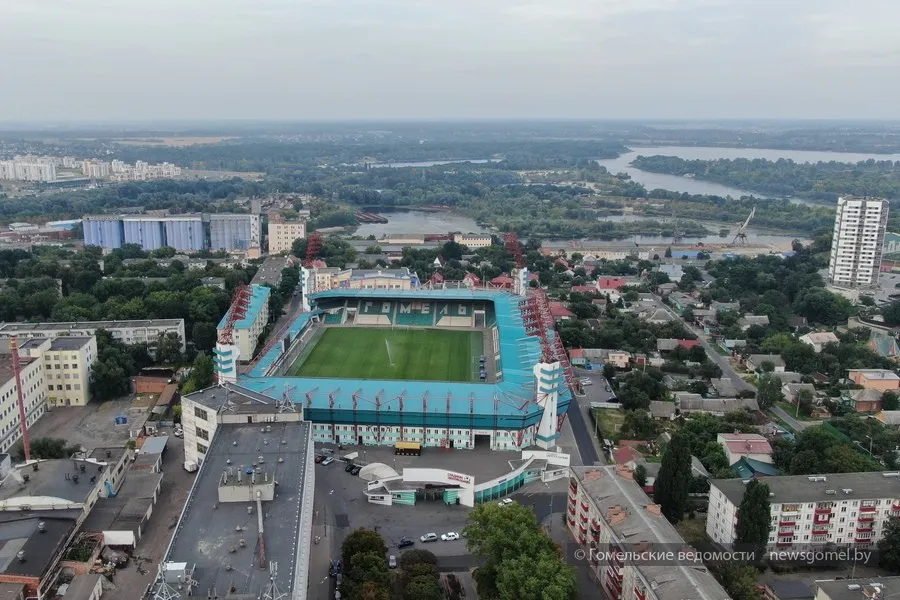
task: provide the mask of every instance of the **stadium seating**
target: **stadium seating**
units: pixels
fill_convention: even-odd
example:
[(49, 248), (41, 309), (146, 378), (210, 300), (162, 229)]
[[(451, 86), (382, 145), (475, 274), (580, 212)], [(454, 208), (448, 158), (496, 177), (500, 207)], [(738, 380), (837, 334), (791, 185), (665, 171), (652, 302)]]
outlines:
[(342, 324), (344, 317), (344, 309), (340, 309), (333, 313), (325, 313), (324, 324)]
[(398, 303), (395, 324), (418, 327), (433, 327), (435, 318), (434, 313), (434, 304), (430, 303), (402, 301)]

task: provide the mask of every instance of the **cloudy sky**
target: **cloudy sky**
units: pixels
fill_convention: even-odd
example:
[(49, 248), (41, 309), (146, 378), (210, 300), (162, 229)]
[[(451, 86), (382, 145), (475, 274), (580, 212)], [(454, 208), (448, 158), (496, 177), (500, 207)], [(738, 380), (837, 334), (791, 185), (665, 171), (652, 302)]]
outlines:
[(237, 118), (305, 119), (430, 118), (900, 118), (900, 0), (0, 0), (0, 121)]

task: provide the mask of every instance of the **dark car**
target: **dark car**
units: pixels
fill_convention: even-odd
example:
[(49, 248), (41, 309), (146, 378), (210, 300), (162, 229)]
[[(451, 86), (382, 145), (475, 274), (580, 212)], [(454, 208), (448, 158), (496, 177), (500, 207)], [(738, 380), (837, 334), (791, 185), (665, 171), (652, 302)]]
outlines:
[(354, 466), (351, 472), (352, 475), (357, 476), (358, 476), (360, 472), (362, 467), (358, 466)]
[(348, 472), (352, 472), (355, 467), (356, 466), (352, 463), (348, 463), (345, 468), (345, 471)]
[(342, 571), (342, 564), (340, 560), (333, 560), (330, 565), (329, 574), (332, 577), (337, 577)]
[(325, 457), (324, 455), (317, 455), (315, 458), (315, 463), (320, 463), (324, 461)]
[(400, 539), (401, 540), (397, 543), (397, 547), (401, 549), (404, 548), (409, 547), (414, 545), (414, 541), (410, 539), (404, 537)]

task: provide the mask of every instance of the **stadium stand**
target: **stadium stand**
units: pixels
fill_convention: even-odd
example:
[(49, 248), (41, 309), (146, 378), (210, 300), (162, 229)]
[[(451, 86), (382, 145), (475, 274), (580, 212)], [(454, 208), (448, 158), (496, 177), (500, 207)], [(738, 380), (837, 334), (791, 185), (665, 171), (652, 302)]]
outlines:
[(345, 311), (342, 307), (337, 309), (333, 309), (329, 312), (326, 312), (324, 316), (324, 324), (339, 324), (343, 323), (344, 319)]
[(401, 302), (398, 303), (397, 312), (395, 323), (399, 325), (415, 326), (420, 327), (430, 327), (434, 326), (435, 322), (434, 303), (414, 301), (410, 302)]

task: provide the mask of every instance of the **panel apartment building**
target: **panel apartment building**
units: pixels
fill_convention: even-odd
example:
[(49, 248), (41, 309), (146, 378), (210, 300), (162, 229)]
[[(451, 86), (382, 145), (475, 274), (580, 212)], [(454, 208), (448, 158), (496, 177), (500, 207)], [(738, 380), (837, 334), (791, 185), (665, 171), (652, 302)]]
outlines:
[(877, 284), (880, 270), (885, 234), (888, 219), (889, 203), (882, 199), (845, 196), (838, 199), (828, 273), (828, 283), (835, 286), (847, 288), (870, 287)]
[[(870, 546), (880, 539), (890, 518), (900, 516), (900, 472), (866, 472), (854, 473), (766, 477), (763, 482), (770, 487), (771, 518), (769, 544), (771, 548), (801, 548), (826, 544)], [(711, 480), (706, 528), (707, 534), (717, 543), (727, 545), (735, 542), (738, 508), (743, 498), (747, 479)]]
[[(687, 598), (714, 600), (728, 598), (728, 594), (705, 568), (692, 562), (688, 564), (638, 563), (629, 560), (623, 553), (634, 552), (639, 548), (673, 551), (683, 548), (688, 553), (691, 549), (674, 527), (631, 478), (631, 474), (614, 466), (599, 467), (570, 467), (566, 519), (568, 530), (585, 552), (592, 578), (603, 590), (603, 597), (609, 600), (683, 600)], [(606, 555), (601, 557), (597, 551), (603, 551)]]
[[(0, 353), (0, 452), (8, 453), (21, 436), (21, 423), (18, 402), (18, 388), (12, 365), (11, 356), (7, 349)], [(42, 359), (20, 354), (20, 375), (26, 418), (26, 423), (29, 427), (47, 411), (47, 392)]]
[(86, 406), (90, 399), (89, 386), (91, 368), (97, 356), (97, 345), (95, 336), (74, 337), (65, 336), (54, 338), (30, 338), (20, 344), (20, 355), (24, 355), (42, 362), (48, 402), (52, 406)]
[(30, 323), (21, 322), (0, 323), (0, 338), (7, 338), (15, 336), (22, 338), (55, 338), (61, 336), (78, 336), (82, 337), (93, 336), (98, 329), (106, 330), (117, 340), (129, 345), (146, 342), (151, 349), (155, 348), (160, 334), (177, 333), (181, 340), (182, 352), (186, 351), (184, 319), (158, 319), (155, 320), (105, 321)]
[(294, 241), (306, 237), (306, 221), (302, 219), (294, 220), (286, 220), (278, 213), (273, 213), (269, 215), (268, 228), (268, 250), (270, 254), (278, 254), (291, 251)]

